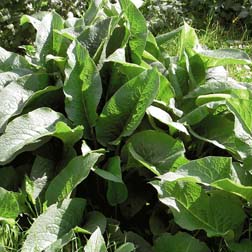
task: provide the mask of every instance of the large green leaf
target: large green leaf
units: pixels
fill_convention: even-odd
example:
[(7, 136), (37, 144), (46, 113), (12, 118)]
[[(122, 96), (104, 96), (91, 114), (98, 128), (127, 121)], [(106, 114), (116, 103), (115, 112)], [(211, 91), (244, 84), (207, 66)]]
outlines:
[(178, 180), (180, 178), (190, 178), (195, 179), (196, 182), (200, 182), (208, 185), (217, 180), (227, 178), (232, 178), (232, 170), (231, 172), (232, 159), (228, 157), (220, 157), (208, 156), (210, 157), (206, 157), (199, 159), (193, 160), (183, 165), (173, 172), (169, 172), (160, 177), (160, 178), (168, 181), (173, 181), (177, 176)]
[(40, 252), (46, 249), (59, 239), (61, 239), (66, 234), (73, 228), (81, 222), (84, 209), (86, 205), (86, 200), (78, 198), (72, 199), (67, 199), (62, 202), (52, 205), (42, 214), (35, 220), (28, 232), (28, 234), (21, 250), (23, 252)]
[(45, 88), (48, 84), (49, 79), (47, 74), (42, 72), (40, 74), (39, 72), (28, 75), (23, 76), (14, 81), (13, 81), (6, 86), (0, 90), (0, 99), (2, 102), (0, 105), (0, 133), (3, 129), (8, 120), (13, 116), (19, 114), (23, 109), (29, 99), (38, 91)]
[(97, 117), (96, 110), (101, 97), (102, 91), (102, 86), (100, 76), (93, 61), (90, 57), (88, 51), (78, 42), (73, 42), (70, 46), (67, 53), (69, 58), (67, 67), (65, 71), (66, 79), (64, 85), (64, 92), (66, 97), (65, 101), (66, 109), (68, 116), (74, 123), (76, 125), (84, 125), (85, 136), (90, 138), (91, 132), (91, 128), (95, 125)]
[(132, 61), (138, 64), (142, 63), (141, 62), (142, 55), (144, 51), (146, 43), (147, 37), (147, 27), (145, 19), (141, 13), (133, 3), (129, 0), (119, 0), (122, 10), (125, 14), (128, 20), (130, 28), (130, 33), (131, 35), (129, 39), (129, 45), (131, 52)]
[[(36, 148), (44, 142), (42, 140), (48, 141), (47, 137), (57, 135), (57, 122), (62, 121), (66, 121), (65, 117), (61, 114), (54, 111), (49, 108), (40, 108), (16, 118), (8, 124), (4, 133), (0, 138), (0, 149), (2, 150), (0, 153), (0, 164), (4, 164), (9, 162), (15, 158), (18, 154), (27, 150), (32, 150)], [(68, 127), (69, 131), (64, 133), (59, 136), (60, 139), (64, 140), (65, 136), (72, 133), (71, 128)], [(58, 127), (60, 128), (60, 124)]]
[(0, 48), (0, 72), (4, 72), (16, 70), (24, 70), (26, 71), (33, 68), (31, 64), (22, 56), (12, 52), (10, 52), (1, 47)]
[[(183, 180), (192, 181), (206, 185), (218, 188), (231, 193), (238, 195), (242, 197), (248, 201), (252, 201), (252, 186), (248, 186), (242, 185), (236, 170), (232, 166), (231, 158), (225, 157), (216, 157), (210, 156), (207, 157), (191, 161), (185, 164), (180, 167), (174, 172), (169, 172), (159, 177), (166, 181)], [(245, 174), (245, 171), (239, 171), (242, 172)]]
[(184, 251), (189, 252), (210, 252), (209, 248), (206, 245), (206, 244), (196, 239), (192, 236), (186, 233), (178, 232), (178, 233), (174, 235), (168, 234), (170, 233), (165, 233), (158, 237), (154, 242), (154, 251), (157, 252), (180, 252)]
[(107, 252), (107, 250), (105, 242), (101, 232), (100, 228), (97, 228), (92, 234), (90, 238), (87, 242), (86, 246), (84, 248), (84, 252)]
[(110, 33), (110, 29), (114, 20), (113, 18), (107, 18), (105, 19), (100, 21), (86, 28), (77, 38), (77, 39), (82, 45), (86, 47), (87, 50), (92, 58), (96, 58), (98, 55), (101, 49), (102, 48), (106, 38), (108, 37)]
[(200, 49), (199, 41), (197, 36), (195, 30), (186, 23), (184, 21), (184, 25), (182, 29), (180, 39), (179, 57), (181, 60), (184, 56), (184, 52), (188, 51), (186, 50), (192, 51), (190, 50), (197, 51)]
[(251, 60), (248, 55), (244, 52), (240, 50), (234, 49), (219, 49), (215, 50), (207, 50), (200, 52), (200, 56), (205, 63), (206, 67), (210, 68), (218, 66), (224, 66), (230, 64), (251, 64)]
[(235, 232), (237, 232), (243, 223), (245, 218), (245, 214), (240, 202), (235, 198), (233, 196), (223, 192), (218, 192), (206, 193), (202, 187), (192, 182), (184, 182), (180, 181), (176, 182), (154, 181), (150, 183), (152, 184), (158, 192), (159, 200), (166, 205), (170, 207), (175, 219), (176, 223), (187, 230), (191, 230), (204, 229), (209, 237), (218, 236), (233, 236)]
[(13, 81), (15, 81), (19, 78), (26, 75), (32, 74), (33, 71), (32, 71), (28, 69), (13, 69), (15, 70), (1, 72), (1, 69), (0, 72), (0, 86), (1, 88), (5, 87), (5, 86)]
[(96, 130), (98, 140), (101, 144), (106, 145), (113, 143), (117, 145), (122, 137), (131, 135), (140, 123), (144, 115), (147, 108), (153, 101), (158, 91), (159, 85), (159, 76), (156, 70), (147, 70), (142, 73), (128, 82), (119, 89), (111, 98), (105, 105), (97, 123)]
[(132, 167), (143, 166), (147, 168), (155, 174), (158, 175), (163, 174), (169, 171), (173, 166), (174, 162), (184, 154), (185, 150), (183, 144), (178, 140), (176, 140), (167, 134), (158, 131), (146, 130), (135, 134), (129, 139), (125, 148), (129, 147), (128, 154), (126, 149), (123, 150), (123, 154), (128, 156), (128, 168)]
[(74, 188), (84, 180), (88, 175), (91, 169), (97, 161), (101, 154), (97, 153), (89, 153), (84, 156), (78, 156), (72, 159), (67, 165), (50, 183), (47, 190), (45, 196), (46, 201), (47, 199), (47, 204), (50, 205), (58, 201), (60, 201), (70, 196)]
[(15, 224), (15, 220), (18, 216), (18, 215), (22, 213), (24, 208), (24, 201), (25, 197), (20, 193), (12, 192), (13, 191), (8, 191), (1, 187), (0, 188), (0, 203), (1, 201), (0, 208), (0, 222), (6, 222), (10, 224)]
[(36, 51), (36, 56), (37, 58), (40, 62), (40, 64), (45, 65), (46, 63), (46, 56), (50, 54), (55, 55), (56, 55), (60, 52), (62, 41), (62, 37), (58, 34), (53, 31), (56, 30), (60, 30), (64, 28), (64, 21), (60, 15), (59, 15), (55, 12), (51, 12), (47, 14), (46, 14), (36, 28), (37, 28), (37, 32), (35, 44), (37, 50)]

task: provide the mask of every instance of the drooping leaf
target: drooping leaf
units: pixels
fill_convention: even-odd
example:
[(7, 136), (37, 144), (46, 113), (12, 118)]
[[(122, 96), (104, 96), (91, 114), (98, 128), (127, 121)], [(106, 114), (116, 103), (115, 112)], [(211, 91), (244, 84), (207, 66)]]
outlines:
[(229, 194), (222, 192), (214, 192), (207, 194), (201, 186), (191, 182), (181, 182), (183, 181), (176, 182), (154, 181), (150, 183), (152, 184), (158, 192), (159, 200), (166, 205), (170, 207), (175, 219), (176, 223), (182, 227), (190, 231), (195, 230), (202, 229), (206, 231), (208, 237), (219, 236), (233, 236), (244, 222), (245, 215), (239, 201)]
[(178, 233), (174, 235), (168, 234), (170, 233), (165, 233), (159, 236), (154, 242), (154, 251), (157, 252), (180, 252), (184, 251), (191, 252), (210, 252), (209, 248), (206, 245), (206, 244), (196, 239), (192, 236), (186, 233), (178, 232)]
[[(147, 130), (149, 131), (143, 131), (135, 134), (129, 139), (125, 148), (129, 147), (129, 153), (122, 152), (128, 156), (128, 167), (144, 166), (150, 170), (157, 175), (163, 174), (170, 170), (173, 166), (174, 162), (184, 154), (185, 150), (183, 144), (178, 140), (176, 140), (167, 134), (157, 131)], [(124, 149), (124, 151), (128, 151)]]
[(4, 87), (13, 81), (15, 81), (21, 77), (27, 75), (32, 74), (33, 71), (32, 71), (28, 69), (16, 69), (9, 71), (5, 71), (1, 72), (0, 70), (0, 88), (2, 88)]
[(19, 70), (26, 71), (29, 69), (33, 69), (32, 65), (22, 56), (12, 52), (10, 52), (1, 47), (0, 48), (0, 72), (4, 72), (16, 70), (21, 71)]
[(97, 228), (92, 234), (90, 238), (87, 242), (86, 246), (84, 248), (84, 252), (107, 252), (106, 245), (103, 236), (102, 236), (100, 228)]
[(32, 146), (32, 144), (37, 143), (39, 144), (39, 140), (44, 137), (53, 135), (55, 131), (55, 126), (58, 121), (66, 121), (63, 115), (52, 110), (48, 108), (39, 108), (29, 113), (16, 118), (8, 124), (4, 133), (0, 138), (0, 147), (2, 151), (0, 153), (0, 164), (4, 164), (10, 161), (15, 158), (18, 154), (24, 151), (24, 147), (28, 147), (29, 149), (33, 149), (38, 146)]
[(50, 246), (54, 244), (57, 240), (61, 239), (73, 228), (81, 222), (84, 209), (86, 205), (86, 200), (79, 198), (72, 199), (67, 199), (62, 202), (57, 203), (52, 205), (34, 221), (31, 227), (28, 232), (28, 235), (25, 240), (21, 250), (23, 252), (40, 252), (47, 249)]
[(46, 201), (47, 199), (47, 204), (50, 205), (58, 201), (60, 201), (70, 196), (74, 188), (84, 180), (88, 175), (91, 169), (97, 161), (101, 154), (95, 153), (90, 153), (84, 156), (78, 156), (72, 159), (67, 165), (50, 183), (47, 190), (45, 196)]
[(154, 70), (147, 70), (137, 76), (128, 82), (117, 91), (106, 104), (98, 120), (96, 128), (97, 137), (99, 142), (105, 146), (112, 143), (114, 144), (118, 144), (121, 138), (125, 136), (129, 136), (137, 127), (140, 123), (144, 115), (146, 108), (151, 104), (155, 97), (157, 93), (159, 85), (159, 78), (158, 73)]
[(101, 97), (102, 91), (102, 86), (100, 76), (93, 61), (90, 57), (88, 51), (81, 44), (77, 42), (73, 42), (68, 50), (69, 61), (68, 59), (68, 66), (65, 71), (66, 75), (66, 80), (64, 86), (64, 92), (66, 96), (65, 102), (66, 106), (66, 111), (69, 118), (73, 121), (75, 125), (84, 125), (85, 136), (91, 137), (91, 128), (95, 125), (97, 117), (96, 110)]
[(41, 72), (40, 74), (39, 72), (28, 75), (23, 76), (14, 81), (13, 81), (6, 86), (0, 90), (0, 98), (2, 102), (0, 106), (0, 132), (2, 132), (5, 125), (11, 117), (20, 113), (21, 113), (27, 102), (36, 92), (40, 90), (45, 88), (48, 84), (48, 74)]
[(230, 64), (251, 64), (251, 60), (248, 55), (244, 52), (240, 50), (234, 49), (219, 49), (215, 50), (207, 50), (200, 52), (200, 56), (205, 63), (207, 68), (210, 68), (218, 66), (224, 66)]
[(156, 119), (162, 123), (167, 125), (168, 126), (172, 129), (176, 131), (176, 130), (184, 133), (187, 135), (189, 135), (189, 133), (185, 126), (181, 123), (177, 122), (174, 122), (169, 114), (165, 111), (160, 108), (159, 108), (155, 106), (151, 106), (149, 107), (148, 107), (146, 112), (147, 114), (147, 115), (151, 116), (151, 117)]

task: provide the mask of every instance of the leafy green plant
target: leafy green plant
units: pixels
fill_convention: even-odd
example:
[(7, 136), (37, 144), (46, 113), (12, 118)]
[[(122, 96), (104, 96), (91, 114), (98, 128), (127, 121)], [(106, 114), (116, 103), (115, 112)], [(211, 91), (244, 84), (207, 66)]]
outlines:
[[(198, 40), (195, 30), (186, 23), (176, 30), (156, 37), (148, 30), (145, 18), (131, 0), (120, 0), (118, 4), (107, 1), (93, 1), (83, 17), (65, 19), (55, 12), (45, 13), (40, 19), (26, 15), (21, 18), (21, 24), (31, 23), (37, 31), (35, 42), (27, 48), (25, 57), (0, 48), (0, 94), (1, 98), (0, 115), (0, 224), (4, 234), (0, 240), (1, 250), (35, 251), (136, 252), (197, 251), (251, 251), (251, 210), (252, 188), (251, 159), (252, 152), (251, 87), (250, 83), (239, 82), (229, 77), (224, 65), (251, 65), (251, 61), (247, 54), (239, 50), (225, 49), (209, 50), (203, 49)], [(176, 56), (170, 56), (162, 46), (177, 36), (180, 42)], [(11, 240), (13, 236), (16, 240), (15, 248)], [(12, 230), (8, 238), (7, 226)]]

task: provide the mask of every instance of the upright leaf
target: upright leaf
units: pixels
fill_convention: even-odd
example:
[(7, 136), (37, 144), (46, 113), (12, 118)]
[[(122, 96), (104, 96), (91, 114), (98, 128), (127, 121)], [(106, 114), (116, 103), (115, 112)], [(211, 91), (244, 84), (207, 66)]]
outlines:
[(76, 125), (84, 125), (85, 137), (90, 136), (91, 132), (91, 128), (95, 125), (97, 116), (96, 110), (101, 97), (102, 91), (102, 86), (100, 76), (93, 61), (90, 57), (88, 51), (81, 44), (77, 42), (73, 42), (68, 50), (68, 57), (69, 55), (68, 65), (65, 71), (66, 79), (64, 85), (64, 92), (66, 96), (65, 102), (67, 115), (74, 123)]
[(141, 62), (142, 55), (144, 51), (146, 43), (147, 37), (147, 27), (145, 19), (141, 13), (133, 3), (129, 0), (120, 0), (120, 5), (128, 20), (130, 28), (130, 33), (131, 35), (129, 39), (129, 45), (131, 52), (132, 61), (135, 63), (140, 64)]
[(86, 246), (84, 248), (84, 252), (107, 252), (106, 245), (103, 236), (102, 236), (100, 228), (97, 228), (94, 233), (93, 232), (90, 238), (87, 242)]
[(36, 56), (42, 65), (46, 65), (46, 56), (50, 54), (55, 55), (57, 55), (60, 51), (62, 41), (62, 37), (58, 34), (53, 31), (56, 30), (60, 30), (64, 28), (64, 21), (60, 15), (59, 15), (55, 12), (51, 12), (44, 16), (40, 23), (38, 24), (37, 29), (37, 34), (35, 44), (37, 50), (36, 51)]
[(89, 53), (93, 59), (97, 52), (98, 53), (98, 49), (102, 47), (105, 40), (108, 36), (110, 32), (110, 28), (113, 22), (113, 18), (107, 18), (105, 19), (100, 21), (86, 28), (77, 38), (78, 42), (79, 42), (84, 46), (85, 46)]
[(62, 202), (52, 205), (42, 214), (35, 220), (28, 232), (28, 236), (26, 237), (25, 241), (21, 250), (23, 252), (40, 252), (45, 250), (55, 242), (58, 240), (63, 238), (70, 230), (76, 226), (81, 222), (84, 209), (86, 205), (86, 200), (78, 198), (73, 199), (67, 199)]
[(147, 70), (142, 73), (128, 82), (117, 91), (105, 105), (97, 123), (96, 130), (98, 141), (105, 146), (112, 143), (117, 145), (122, 137), (131, 135), (140, 123), (144, 115), (147, 108), (153, 101), (158, 91), (159, 85), (159, 76), (156, 70)]

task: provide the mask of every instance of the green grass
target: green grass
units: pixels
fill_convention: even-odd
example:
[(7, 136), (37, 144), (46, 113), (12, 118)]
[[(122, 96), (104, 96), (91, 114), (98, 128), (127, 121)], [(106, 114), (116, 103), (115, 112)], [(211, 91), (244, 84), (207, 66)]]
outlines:
[[(215, 24), (210, 25), (204, 30), (199, 30), (198, 33), (201, 44), (206, 46), (210, 49), (231, 48), (239, 49), (245, 51), (252, 58), (252, 39), (248, 32), (246, 28), (243, 27), (231, 26), (228, 30), (224, 28), (218, 23), (213, 23)], [(247, 65), (233, 66), (232, 65), (226, 68), (229, 72), (231, 78), (232, 77), (239, 81), (244, 82), (252, 82), (252, 74), (251, 67)]]
[[(204, 29), (196, 30), (198, 36), (201, 44), (203, 46), (213, 50), (222, 48), (232, 48), (241, 50), (245, 51), (252, 59), (252, 39), (248, 32), (246, 28), (242, 27), (232, 26), (228, 29), (226, 29), (218, 23), (211, 23)], [(252, 70), (250, 66), (246, 65), (238, 65), (233, 66), (231, 65), (227, 67), (230, 76), (238, 81), (243, 82), (252, 82)], [(178, 37), (170, 41), (162, 47), (167, 51), (169, 55), (175, 56), (178, 50), (179, 42)], [(195, 27), (195, 25), (192, 26)]]

